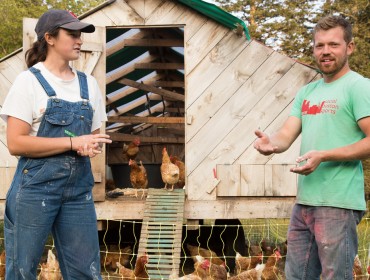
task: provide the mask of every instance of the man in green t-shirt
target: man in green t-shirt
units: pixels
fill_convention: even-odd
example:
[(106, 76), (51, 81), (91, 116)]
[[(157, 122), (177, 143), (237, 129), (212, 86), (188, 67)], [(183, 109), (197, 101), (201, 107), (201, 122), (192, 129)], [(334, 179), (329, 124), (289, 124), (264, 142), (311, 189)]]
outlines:
[(302, 138), (300, 155), (297, 159), (297, 166), (289, 171), (299, 174), (296, 203), (293, 208), (288, 233), (288, 249), (285, 273), (288, 280), (310, 280), (323, 279), (352, 279), (352, 269), (358, 246), (356, 227), (367, 209), (364, 194), (364, 178), (361, 160), (370, 157), (370, 80), (350, 70), (348, 58), (354, 50), (351, 25), (343, 18), (338, 16), (327, 16), (319, 21), (315, 27), (313, 35), (313, 55), (324, 78), (305, 86), (298, 92), (288, 119), (276, 133), (269, 135), (259, 130), (255, 132), (257, 139), (254, 144), (255, 149), (264, 155), (285, 152), (301, 133)]

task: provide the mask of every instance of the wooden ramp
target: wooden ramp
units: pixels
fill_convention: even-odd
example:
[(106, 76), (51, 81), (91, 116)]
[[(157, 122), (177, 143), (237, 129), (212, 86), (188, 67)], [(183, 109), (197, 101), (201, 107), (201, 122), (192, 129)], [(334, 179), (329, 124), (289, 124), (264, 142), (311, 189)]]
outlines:
[(173, 273), (177, 276), (179, 273), (181, 249), (181, 241), (184, 210), (185, 194), (185, 190), (181, 189), (176, 189), (172, 191), (161, 189), (155, 189), (149, 188), (147, 196), (139, 245), (138, 255), (142, 255), (146, 252), (149, 256), (149, 261), (147, 265), (147, 269), (150, 279), (169, 279), (169, 275)]

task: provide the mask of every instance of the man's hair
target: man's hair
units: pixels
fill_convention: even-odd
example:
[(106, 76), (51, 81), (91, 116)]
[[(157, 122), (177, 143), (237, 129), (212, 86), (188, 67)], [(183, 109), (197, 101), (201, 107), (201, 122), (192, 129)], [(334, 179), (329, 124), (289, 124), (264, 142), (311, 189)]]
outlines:
[(352, 31), (352, 27), (350, 23), (344, 18), (340, 16), (329, 15), (319, 20), (315, 27), (313, 31), (313, 37), (315, 37), (316, 32), (323, 30), (328, 30), (336, 27), (340, 27), (343, 29), (344, 33), (344, 39), (347, 43), (351, 42), (352, 38), (353, 38)]

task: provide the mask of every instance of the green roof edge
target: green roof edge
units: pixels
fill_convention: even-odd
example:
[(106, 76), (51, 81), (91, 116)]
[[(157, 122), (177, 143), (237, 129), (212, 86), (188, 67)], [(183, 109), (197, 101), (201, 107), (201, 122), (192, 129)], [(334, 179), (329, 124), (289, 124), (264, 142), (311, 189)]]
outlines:
[(242, 26), (247, 39), (247, 41), (251, 39), (248, 29), (245, 22), (229, 13), (225, 11), (219, 7), (211, 3), (205, 2), (201, 0), (176, 0), (179, 2), (205, 15), (208, 17), (213, 19), (219, 23), (231, 29), (237, 28), (237, 24), (240, 24)]

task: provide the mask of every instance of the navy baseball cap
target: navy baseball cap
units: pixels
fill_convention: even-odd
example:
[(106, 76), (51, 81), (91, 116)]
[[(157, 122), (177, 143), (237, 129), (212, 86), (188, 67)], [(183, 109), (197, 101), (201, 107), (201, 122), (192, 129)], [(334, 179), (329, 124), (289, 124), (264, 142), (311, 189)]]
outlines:
[(72, 12), (65, 10), (50, 9), (41, 16), (36, 24), (35, 31), (37, 35), (37, 39), (40, 40), (44, 37), (45, 33), (53, 31), (58, 28), (63, 28), (69, 30), (79, 30), (86, 33), (91, 33), (95, 31), (95, 28), (93, 24), (85, 23), (80, 21)]

